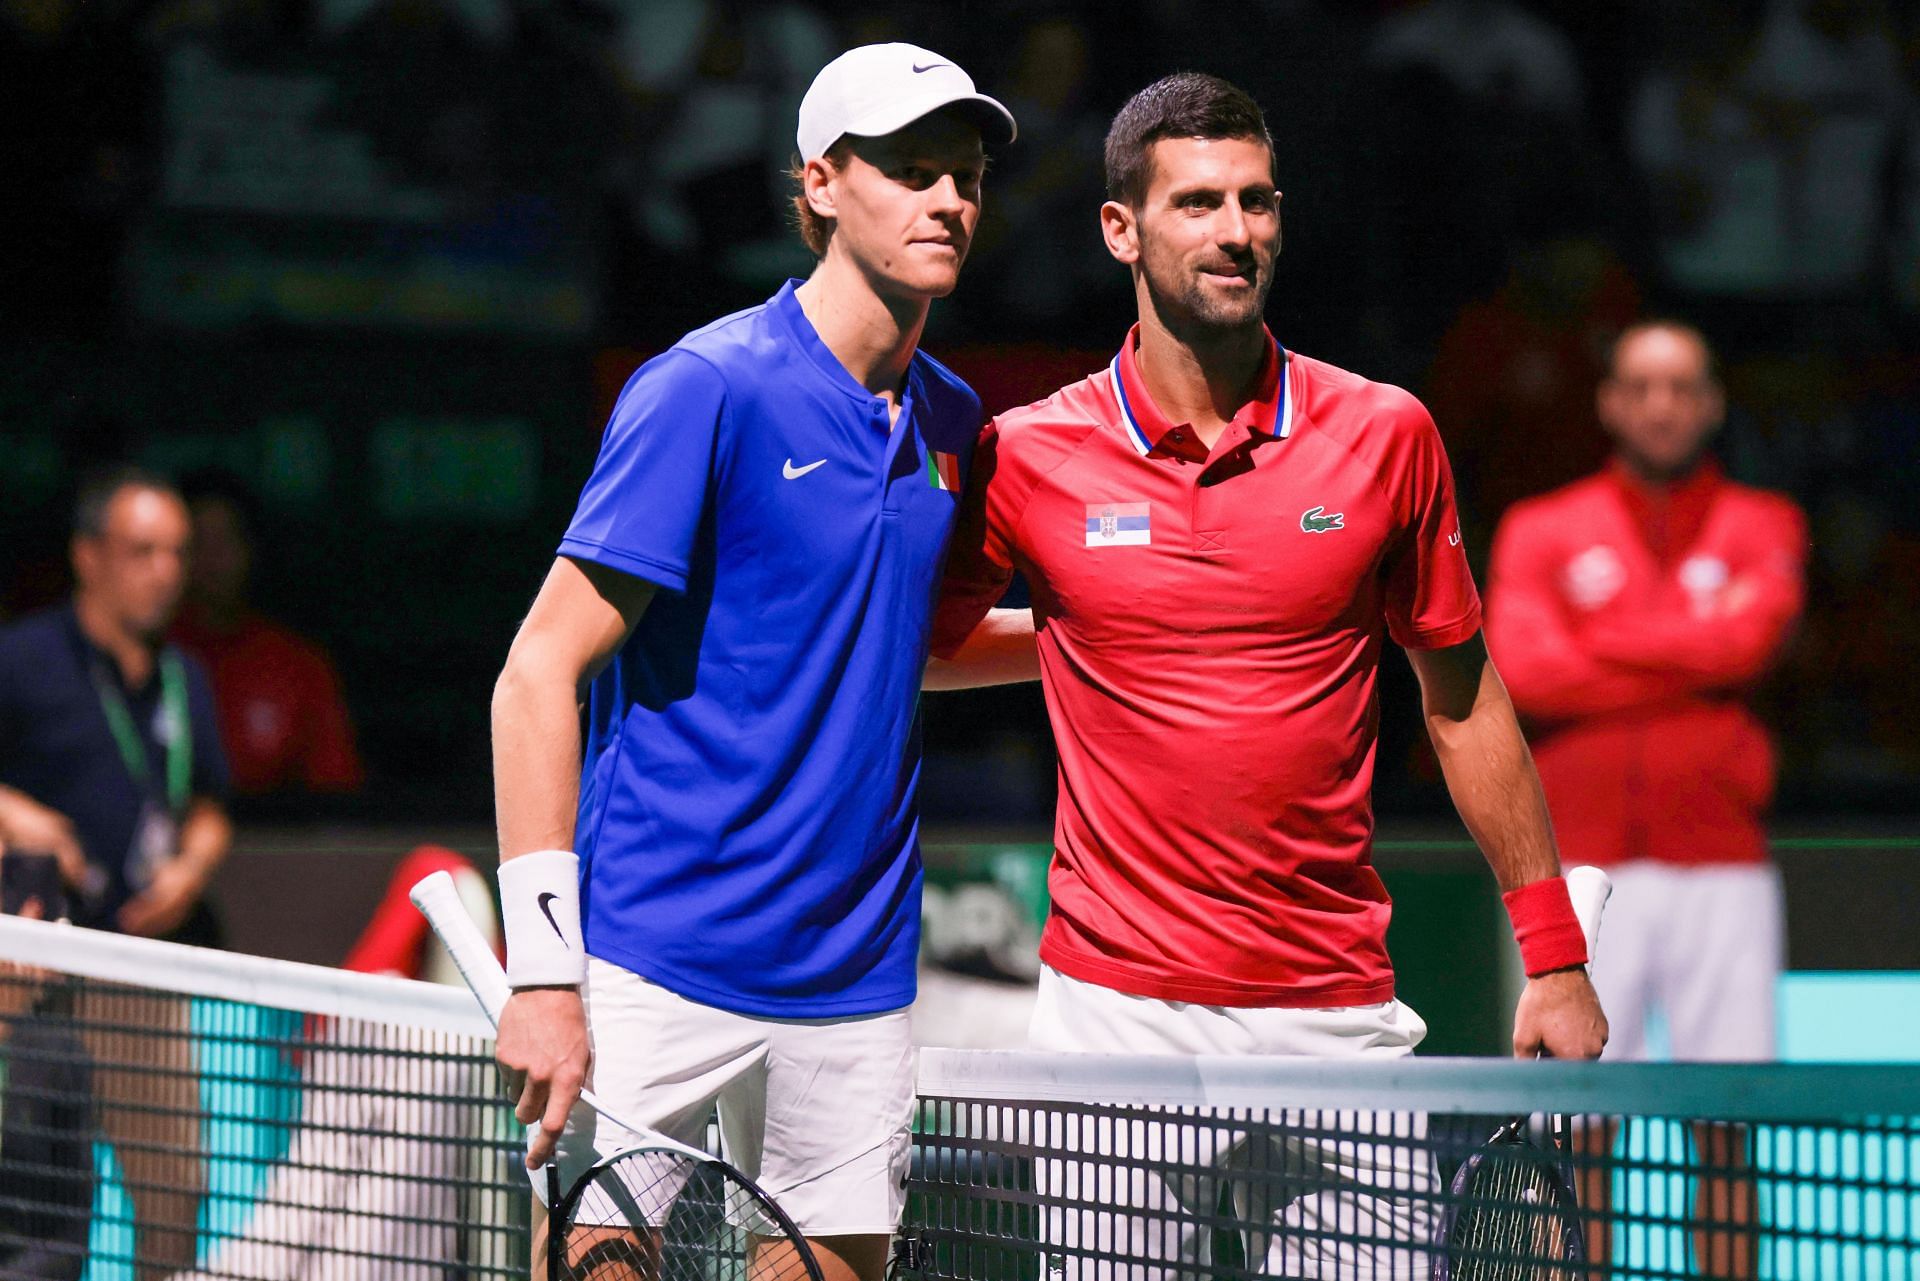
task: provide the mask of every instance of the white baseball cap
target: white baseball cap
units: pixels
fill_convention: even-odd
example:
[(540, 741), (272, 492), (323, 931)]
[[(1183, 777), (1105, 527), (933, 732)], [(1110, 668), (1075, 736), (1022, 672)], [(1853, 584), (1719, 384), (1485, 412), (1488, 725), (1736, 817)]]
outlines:
[(1018, 130), (1010, 111), (996, 99), (977, 93), (973, 80), (954, 62), (921, 47), (901, 42), (860, 46), (837, 56), (817, 73), (798, 110), (797, 145), (803, 162), (823, 155), (845, 134), (874, 138), (890, 134), (936, 110), (956, 103), (973, 105), (985, 141), (998, 144), (1012, 142)]

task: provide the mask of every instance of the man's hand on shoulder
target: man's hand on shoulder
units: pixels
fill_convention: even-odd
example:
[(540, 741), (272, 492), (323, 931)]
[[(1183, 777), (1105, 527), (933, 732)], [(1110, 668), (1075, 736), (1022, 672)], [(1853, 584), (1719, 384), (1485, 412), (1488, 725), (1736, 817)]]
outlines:
[(1517, 1006), (1513, 1036), (1513, 1051), (1516, 1058), (1529, 1059), (1544, 1056), (1561, 1059), (1597, 1059), (1608, 1040), (1608, 1023), (1584, 966), (1550, 972), (1528, 980)]
[(515, 1116), (524, 1126), (539, 1122), (542, 1128), (529, 1147), (525, 1165), (533, 1170), (551, 1161), (557, 1139), (584, 1085), (591, 1060), (584, 1004), (577, 987), (536, 987), (515, 990), (502, 1011), (496, 1042), (496, 1058), (505, 1075), (509, 1092), (515, 1101)]

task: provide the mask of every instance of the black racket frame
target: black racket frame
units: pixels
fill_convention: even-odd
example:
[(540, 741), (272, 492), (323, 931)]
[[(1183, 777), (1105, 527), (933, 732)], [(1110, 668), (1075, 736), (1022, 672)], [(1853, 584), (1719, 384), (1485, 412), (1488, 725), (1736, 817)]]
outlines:
[(1434, 1256), (1431, 1281), (1461, 1281), (1453, 1256), (1455, 1228), (1463, 1212), (1474, 1208), (1465, 1195), (1471, 1179), (1480, 1164), (1503, 1149), (1526, 1149), (1539, 1156), (1549, 1177), (1547, 1186), (1567, 1227), (1568, 1264), (1585, 1264), (1585, 1240), (1570, 1160), (1569, 1132), (1572, 1120), (1563, 1114), (1553, 1114), (1548, 1121), (1551, 1147), (1543, 1147), (1532, 1139), (1533, 1119), (1530, 1114), (1512, 1117), (1500, 1124), (1489, 1139), (1470, 1153), (1453, 1175), (1439, 1233), (1439, 1247)]
[[(599, 1173), (632, 1152), (656, 1150), (643, 1143), (622, 1149), (593, 1163), (562, 1195), (561, 1176), (556, 1164), (545, 1166), (548, 1190), (547, 1276), (550, 1281), (569, 1281), (573, 1274), (565, 1259), (567, 1232), (579, 1203)], [(763, 1190), (736, 1167), (718, 1157), (705, 1154), (699, 1159), (747, 1192), (756, 1201), (758, 1207), (793, 1245), (806, 1274), (806, 1281), (826, 1281), (809, 1243), (785, 1211)], [(676, 1148), (669, 1148), (676, 1155), (692, 1160)]]

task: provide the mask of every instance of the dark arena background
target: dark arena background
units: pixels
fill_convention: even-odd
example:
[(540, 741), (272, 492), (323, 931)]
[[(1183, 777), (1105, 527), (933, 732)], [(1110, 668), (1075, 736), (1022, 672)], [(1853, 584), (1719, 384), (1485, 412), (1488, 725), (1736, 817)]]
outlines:
[[(1920, 999), (1920, 5), (1889, 0), (1135, 0), (1112, 3), (824, 3), (739, 0), (0, 0), (0, 153), (8, 192), (0, 304), (0, 625), (67, 598), (72, 497), (85, 473), (129, 461), (227, 496), (249, 604), (331, 659), (315, 716), (347, 715), (352, 750), (326, 774), (265, 776), (233, 797), (236, 845), (212, 892), (232, 951), (330, 965), (343, 961), (409, 851), (444, 845), (493, 872), (488, 698), (516, 628), (553, 557), (620, 387), (639, 364), (706, 320), (757, 303), (812, 262), (788, 220), (794, 113), (816, 69), (852, 44), (901, 39), (952, 54), (1019, 118), (1020, 141), (991, 160), (981, 228), (955, 295), (936, 304), (922, 346), (972, 382), (989, 414), (1021, 405), (1105, 366), (1134, 316), (1131, 286), (1098, 235), (1106, 123), (1134, 90), (1175, 69), (1209, 70), (1251, 91), (1275, 135), (1285, 238), (1266, 318), (1284, 346), (1414, 391), (1433, 410), (1458, 478), (1466, 546), (1482, 586), (1494, 528), (1510, 505), (1596, 471), (1610, 452), (1593, 403), (1614, 336), (1639, 317), (1679, 316), (1713, 341), (1729, 408), (1712, 447), (1731, 478), (1791, 495), (1810, 521), (1806, 607), (1784, 653), (1751, 696), (1778, 745), (1772, 843), (1788, 892), (1783, 1056), (1920, 1060), (1910, 1023)], [(1047, 717), (1037, 685), (923, 697), (927, 917), (928, 1045), (1018, 1045), (1031, 992), (1057, 782)], [(1434, 1054), (1503, 1054), (1516, 970), (1501, 903), (1441, 784), (1408, 662), (1389, 647), (1380, 684), (1376, 863), (1395, 898), (1394, 946), (1403, 994), (1427, 1016)]]

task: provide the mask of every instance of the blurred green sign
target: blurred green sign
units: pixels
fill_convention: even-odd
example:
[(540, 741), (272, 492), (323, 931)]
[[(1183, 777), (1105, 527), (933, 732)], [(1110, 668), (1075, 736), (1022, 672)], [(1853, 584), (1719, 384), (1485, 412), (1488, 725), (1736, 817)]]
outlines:
[(486, 420), (397, 417), (383, 421), (376, 429), (371, 442), (376, 504), (383, 516), (403, 521), (448, 517), (494, 521), (514, 521), (530, 514), (537, 494), (539, 447), (532, 425), (517, 419)]

